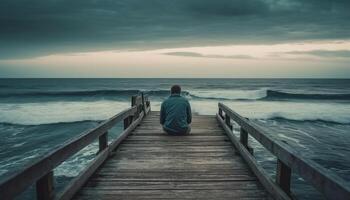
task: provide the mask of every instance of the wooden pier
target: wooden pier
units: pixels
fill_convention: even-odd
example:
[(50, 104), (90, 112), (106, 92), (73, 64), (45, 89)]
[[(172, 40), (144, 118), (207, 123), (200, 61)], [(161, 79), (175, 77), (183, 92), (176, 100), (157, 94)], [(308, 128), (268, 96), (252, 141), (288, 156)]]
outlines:
[(267, 198), (267, 193), (234, 148), (222, 128), (220, 128), (215, 116), (205, 116), (193, 115), (192, 135), (184, 136), (168, 136), (163, 132), (159, 123), (159, 112), (151, 112), (143, 121), (119, 147), (115, 154), (109, 158), (97, 172), (92, 176), (84, 187), (76, 195), (77, 199), (176, 199), (263, 199)]
[[(349, 184), (334, 174), (310, 160), (300, 157), (297, 151), (285, 144), (271, 139), (263, 130), (247, 119), (242, 117), (226, 106), (219, 102), (217, 116), (194, 115), (191, 134), (184, 136), (171, 136), (164, 133), (159, 123), (159, 112), (150, 111), (150, 102), (146, 96), (133, 96), (131, 107), (125, 110), (91, 130), (86, 131), (47, 154), (41, 159), (29, 165), (19, 172), (9, 175), (7, 179), (0, 181), (0, 200), (12, 199), (35, 183), (36, 198), (40, 200), (63, 199), (287, 199), (293, 199), (293, 193), (291, 189), (291, 174), (296, 173), (306, 181), (310, 183), (328, 199), (350, 199), (350, 189)], [(88, 166), (61, 191), (55, 191), (53, 170), (63, 162), (97, 139), (99, 144), (99, 149), (95, 158)], [(274, 180), (257, 162), (254, 157), (253, 149), (249, 144), (250, 137), (254, 138), (277, 158), (276, 169), (276, 176)], [(108, 131), (119, 122), (123, 122), (124, 130), (116, 139), (108, 141)], [(240, 136), (236, 137), (232, 130), (233, 125), (240, 128)]]

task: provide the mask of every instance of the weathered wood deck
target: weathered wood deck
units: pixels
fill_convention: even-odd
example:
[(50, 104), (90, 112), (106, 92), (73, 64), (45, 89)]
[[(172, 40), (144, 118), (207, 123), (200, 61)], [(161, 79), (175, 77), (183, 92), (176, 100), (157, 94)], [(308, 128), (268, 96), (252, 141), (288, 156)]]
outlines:
[(77, 199), (238, 199), (267, 199), (268, 195), (255, 176), (235, 149), (223, 130), (219, 125), (215, 116), (208, 116), (194, 115), (191, 134), (187, 136), (169, 136), (163, 132), (159, 123), (159, 112), (151, 112), (143, 121), (121, 144), (114, 155), (110, 157), (88, 181), (75, 197)]

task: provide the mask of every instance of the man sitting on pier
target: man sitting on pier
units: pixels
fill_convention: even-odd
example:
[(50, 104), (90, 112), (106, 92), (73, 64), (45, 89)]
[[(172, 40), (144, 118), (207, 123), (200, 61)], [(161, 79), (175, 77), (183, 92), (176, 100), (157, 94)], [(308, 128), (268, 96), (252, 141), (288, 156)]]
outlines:
[(162, 124), (164, 131), (170, 134), (176, 135), (177, 134), (189, 134), (191, 129), (189, 124), (190, 124), (192, 120), (192, 116), (190, 104), (189, 104), (188, 100), (180, 95), (181, 91), (181, 87), (178, 85), (174, 85), (171, 89), (171, 95), (163, 102), (161, 106), (160, 117), (160, 123)]

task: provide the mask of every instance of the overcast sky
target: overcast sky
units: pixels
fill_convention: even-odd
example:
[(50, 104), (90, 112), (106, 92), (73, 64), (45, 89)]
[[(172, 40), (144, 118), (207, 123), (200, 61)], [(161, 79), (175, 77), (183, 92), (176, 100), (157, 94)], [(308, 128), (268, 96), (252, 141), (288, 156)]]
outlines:
[(344, 0), (139, 0), (2, 0), (0, 8), (0, 77), (7, 77), (335, 77), (350, 78), (350, 0)]

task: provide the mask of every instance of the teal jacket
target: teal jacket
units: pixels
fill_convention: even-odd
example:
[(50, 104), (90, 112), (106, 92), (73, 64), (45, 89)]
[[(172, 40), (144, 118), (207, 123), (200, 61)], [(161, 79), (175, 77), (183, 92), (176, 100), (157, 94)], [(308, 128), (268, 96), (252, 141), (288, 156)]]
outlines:
[(191, 108), (188, 100), (180, 95), (181, 94), (173, 94), (170, 96), (163, 102), (161, 106), (160, 117), (160, 122), (163, 126), (164, 129), (175, 133), (181, 133), (186, 132), (189, 126), (189, 125), (192, 121), (192, 117)]

